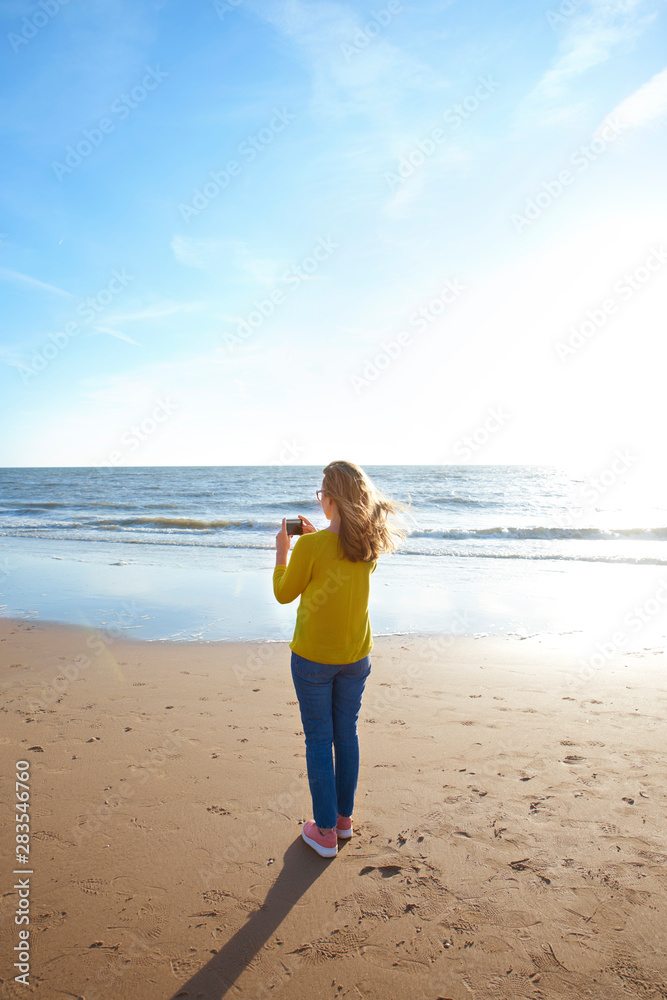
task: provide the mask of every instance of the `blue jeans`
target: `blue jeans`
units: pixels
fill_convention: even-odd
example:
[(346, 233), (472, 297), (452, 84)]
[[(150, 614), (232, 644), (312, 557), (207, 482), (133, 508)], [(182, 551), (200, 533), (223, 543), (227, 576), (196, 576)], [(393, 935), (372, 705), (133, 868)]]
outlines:
[[(359, 747), (357, 724), (364, 687), (371, 668), (370, 655), (354, 663), (338, 665), (323, 664), (303, 658), (292, 652), (291, 671), (298, 700), (305, 737), (307, 770), (315, 823), (322, 829), (334, 828), (337, 823), (337, 814), (347, 817), (352, 815), (359, 771)], [(335, 752), (335, 767), (332, 755), (332, 744)]]

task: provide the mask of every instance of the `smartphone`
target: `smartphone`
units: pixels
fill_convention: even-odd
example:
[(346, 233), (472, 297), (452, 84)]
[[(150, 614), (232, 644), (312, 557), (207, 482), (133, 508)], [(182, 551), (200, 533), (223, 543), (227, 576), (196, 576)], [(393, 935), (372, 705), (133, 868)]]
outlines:
[(286, 519), (286, 530), (288, 535), (303, 535), (303, 522), (299, 519)]

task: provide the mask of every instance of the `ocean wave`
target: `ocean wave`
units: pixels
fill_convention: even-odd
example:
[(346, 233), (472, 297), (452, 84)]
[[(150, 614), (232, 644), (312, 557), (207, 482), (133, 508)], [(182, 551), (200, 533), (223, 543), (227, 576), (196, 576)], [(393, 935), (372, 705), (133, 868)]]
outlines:
[[(1, 532), (0, 536), (71, 542), (157, 546), (230, 550), (261, 550), (269, 552), (275, 551), (275, 544), (271, 541), (253, 541), (252, 537), (241, 533), (237, 535), (167, 535), (132, 538), (120, 534), (107, 538), (99, 534), (84, 533), (78, 534), (49, 533), (33, 530), (20, 532), (15, 531)], [(509, 560), (583, 562), (667, 566), (667, 557), (637, 556), (622, 553), (594, 552), (523, 551), (518, 547), (494, 551), (476, 548), (435, 548), (428, 550), (408, 546), (398, 548), (392, 558), (405, 556), (448, 559), (457, 558), (500, 559)]]
[(0, 506), (8, 508), (10, 513), (17, 513), (28, 512), (32, 510), (44, 510), (52, 508), (65, 508), (71, 506), (71, 505), (59, 502), (44, 502), (40, 503), (22, 502), (20, 508), (15, 508), (14, 503), (1, 503)]
[(609, 541), (622, 539), (643, 540), (660, 540), (667, 539), (667, 527), (602, 529), (594, 528), (568, 528), (541, 526), (525, 527), (504, 527), (497, 526), (488, 528), (468, 529), (417, 529), (409, 532), (407, 537), (459, 540), (479, 539), (484, 540), (506, 540), (510, 539), (523, 540), (563, 540), (568, 539), (600, 541)]
[[(0, 535), (22, 530), (60, 531), (64, 539), (72, 529), (85, 527), (92, 531), (124, 532), (133, 530), (139, 533), (153, 534), (160, 532), (171, 534), (234, 532), (257, 533), (279, 531), (281, 520), (235, 517), (207, 519), (203, 518), (138, 514), (126, 517), (86, 517), (85, 511), (73, 511), (68, 520), (51, 520), (46, 518), (36, 524), (32, 515), (40, 511), (36, 505), (31, 510), (27, 509), (23, 512), (26, 517), (25, 526), (5, 518), (5, 524), (0, 523)], [(495, 526), (482, 528), (448, 528), (438, 527), (424, 528), (417, 526), (407, 531), (407, 537), (413, 539), (461, 541), (562, 541), (573, 540), (597, 542), (630, 541), (667, 541), (667, 526), (615, 528), (538, 526)], [(290, 505), (284, 508), (293, 513)]]
[(135, 516), (131, 518), (99, 520), (94, 521), (91, 526), (97, 526), (106, 528), (131, 527), (141, 526), (149, 529), (153, 526), (159, 528), (170, 529), (174, 528), (189, 531), (209, 531), (217, 529), (240, 528), (254, 530), (277, 530), (281, 525), (276, 522), (262, 522), (250, 520), (235, 520), (229, 519), (203, 520), (192, 518)]
[(134, 529), (138, 532), (154, 533), (160, 531), (175, 533), (179, 531), (186, 532), (210, 532), (219, 530), (240, 529), (247, 531), (269, 531), (276, 532), (280, 527), (280, 522), (237, 519), (223, 519), (205, 520), (194, 518), (139, 515), (123, 518), (86, 518), (85, 514), (75, 514), (78, 520), (45, 520), (41, 523), (19, 524), (12, 523), (0, 524), (0, 535), (11, 534), (24, 528), (27, 532), (35, 530), (46, 531), (59, 531), (64, 539), (68, 538), (72, 529), (87, 528), (92, 531), (118, 531)]
[[(137, 510), (138, 503), (111, 503), (99, 501), (53, 502), (23, 502), (18, 508), (12, 503), (0, 503), (0, 509), (5, 508), (7, 513), (14, 515), (39, 513), (39, 511), (53, 509), (75, 510), (84, 514), (88, 509), (99, 508), (113, 510)], [(139, 506), (164, 510), (177, 509), (173, 504), (143, 504)]]
[[(93, 545), (115, 544), (182, 547), (186, 549), (190, 548), (243, 549), (258, 549), (275, 552), (275, 543), (271, 541), (250, 541), (247, 536), (239, 535), (234, 538), (219, 536), (178, 535), (180, 534), (153, 536), (146, 535), (133, 538), (119, 534), (108, 538), (101, 534), (84, 533), (80, 534), (65, 533), (36, 529), (28, 529), (20, 531), (0, 531), (0, 537), (57, 541), (63, 543), (89, 543)], [(79, 526), (85, 531), (86, 526)], [(112, 526), (109, 531), (114, 531)]]
[(471, 497), (464, 497), (452, 495), (448, 496), (425, 497), (420, 499), (420, 504), (430, 505), (431, 504), (441, 506), (454, 505), (459, 504), (468, 506), (489, 507), (496, 505), (490, 499), (478, 499)]
[(458, 558), (501, 559), (532, 561), (545, 561), (552, 560), (570, 562), (616, 563), (615, 564), (667, 566), (667, 558), (663, 559), (655, 557), (633, 557), (624, 555), (604, 554), (569, 553), (503, 552), (494, 552), (477, 550), (427, 551), (416, 549), (400, 549), (395, 555), (407, 555), (439, 558)]

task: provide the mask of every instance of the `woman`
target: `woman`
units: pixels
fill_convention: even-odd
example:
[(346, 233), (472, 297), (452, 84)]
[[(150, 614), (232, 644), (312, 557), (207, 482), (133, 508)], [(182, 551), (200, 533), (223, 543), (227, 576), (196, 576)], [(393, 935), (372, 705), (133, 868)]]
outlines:
[[(279, 603), (290, 603), (301, 594), (291, 648), (291, 668), (305, 735), (308, 778), (313, 804), (314, 819), (303, 824), (302, 838), (321, 855), (328, 858), (337, 855), (337, 838), (352, 837), (352, 815), (359, 770), (359, 750), (357, 723), (364, 687), (371, 668), (370, 654), (373, 644), (368, 612), (370, 574), (375, 570), (379, 554), (394, 551), (404, 532), (389, 522), (388, 516), (405, 508), (383, 496), (360, 467), (345, 461), (334, 461), (325, 468), (322, 488), (317, 494), (330, 527), (320, 531), (305, 517), (299, 514), (304, 528), (286, 565), (290, 544), (285, 518), (276, 537), (276, 565), (273, 576), (274, 593)], [(335, 767), (332, 757), (332, 743), (335, 751)]]

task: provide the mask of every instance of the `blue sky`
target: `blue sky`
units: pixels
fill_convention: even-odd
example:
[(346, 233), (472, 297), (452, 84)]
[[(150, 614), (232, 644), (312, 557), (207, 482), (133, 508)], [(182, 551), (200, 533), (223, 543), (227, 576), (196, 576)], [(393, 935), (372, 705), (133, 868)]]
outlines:
[(667, 210), (664, 174), (667, 146), (666, 0), (598, 0), (386, 3), (225, 0), (134, 2), (127, 0), (7, 0), (0, 12), (3, 93), (0, 245), (2, 465), (318, 464), (341, 456), (363, 463), (550, 463), (604, 469), (619, 449), (631, 449), (646, 471), (664, 451), (664, 372), (660, 361), (667, 281)]

